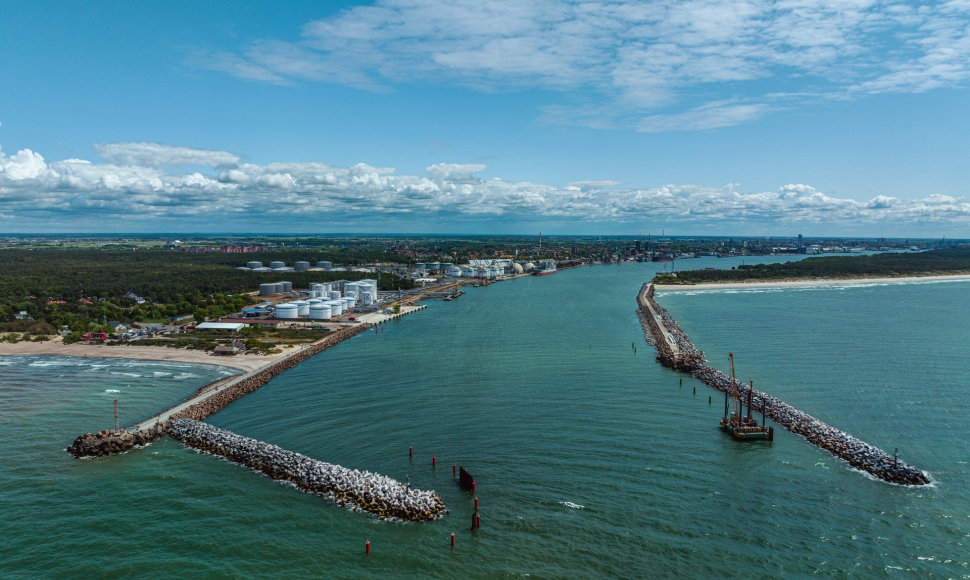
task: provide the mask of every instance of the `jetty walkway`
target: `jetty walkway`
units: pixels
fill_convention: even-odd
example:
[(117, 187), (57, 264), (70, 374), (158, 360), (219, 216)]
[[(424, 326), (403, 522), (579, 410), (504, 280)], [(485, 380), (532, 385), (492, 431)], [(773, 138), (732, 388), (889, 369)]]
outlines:
[[(781, 400), (736, 381), (737, 389), (742, 400), (746, 400), (751, 390), (753, 409), (764, 409), (768, 418), (819, 447), (848, 462), (851, 466), (889, 483), (904, 485), (924, 485), (930, 483), (929, 477), (922, 471), (901, 461), (882, 450), (831, 426), (795, 408)], [(657, 360), (665, 366), (690, 374), (716, 390), (726, 393), (731, 391), (731, 378), (723, 372), (704, 364), (703, 352), (695, 348), (670, 315), (653, 298), (654, 291), (653, 284), (645, 283), (638, 294), (638, 314), (646, 337), (655, 344), (658, 352)]]
[(355, 326), (343, 328), (313, 343), (303, 346), (287, 356), (246, 374), (231, 379), (223, 384), (211, 385), (203, 388), (192, 398), (137, 424), (130, 429), (112, 430), (103, 430), (96, 433), (87, 433), (76, 438), (67, 451), (76, 457), (93, 456), (103, 456), (126, 451), (153, 441), (166, 433), (172, 420), (186, 418), (200, 421), (209, 415), (218, 411), (237, 399), (261, 387), (274, 377), (312, 356), (321, 352), (370, 328), (370, 324), (362, 323)]

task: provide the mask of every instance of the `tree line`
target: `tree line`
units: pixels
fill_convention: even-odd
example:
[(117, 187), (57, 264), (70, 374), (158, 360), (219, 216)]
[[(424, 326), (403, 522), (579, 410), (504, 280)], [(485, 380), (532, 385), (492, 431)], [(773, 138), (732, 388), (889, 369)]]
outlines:
[(829, 278), (897, 277), (970, 272), (970, 248), (950, 248), (916, 253), (908, 252), (884, 253), (861, 256), (833, 256), (808, 258), (799, 261), (770, 264), (742, 265), (731, 269), (686, 270), (677, 272), (676, 276), (658, 275), (655, 280), (659, 283), (690, 283)]

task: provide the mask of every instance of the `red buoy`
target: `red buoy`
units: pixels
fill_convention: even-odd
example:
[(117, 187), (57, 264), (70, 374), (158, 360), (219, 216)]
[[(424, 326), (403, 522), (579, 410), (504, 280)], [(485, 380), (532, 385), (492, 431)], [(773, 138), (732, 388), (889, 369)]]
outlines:
[(479, 508), (479, 501), (477, 495), (474, 499), (475, 510), (477, 511)]
[(473, 480), (472, 485), (472, 491), (474, 492), (476, 488), (475, 483)]
[(453, 476), (455, 476), (457, 472), (456, 471), (456, 464), (453, 464)]
[(370, 552), (370, 544), (369, 540), (367, 540), (365, 545), (366, 547), (366, 553), (369, 554)]
[(436, 458), (437, 457), (433, 456), (432, 461), (432, 465), (435, 466), (436, 464)]
[(451, 534), (451, 546), (454, 547), (455, 543), (455, 535), (453, 531)]
[(481, 519), (480, 514), (476, 513), (475, 515), (476, 523), (476, 528), (480, 528), (481, 526)]
[(411, 446), (409, 446), (409, 457), (412, 457), (413, 455), (413, 447)]

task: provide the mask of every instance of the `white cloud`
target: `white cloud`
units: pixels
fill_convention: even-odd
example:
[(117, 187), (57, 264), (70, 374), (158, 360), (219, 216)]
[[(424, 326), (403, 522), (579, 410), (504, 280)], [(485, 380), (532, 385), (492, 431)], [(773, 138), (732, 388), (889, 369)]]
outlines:
[(148, 167), (179, 167), (187, 165), (200, 165), (210, 167), (214, 167), (222, 165), (234, 165), (240, 161), (240, 156), (229, 152), (171, 146), (155, 143), (112, 143), (94, 145), (95, 152), (109, 163), (120, 165), (130, 165)]
[(644, 118), (638, 125), (638, 130), (644, 132), (663, 132), (683, 130), (700, 130), (734, 126), (761, 117), (769, 111), (769, 106), (764, 104), (734, 104), (713, 103), (681, 113), (670, 115), (655, 115)]
[[(697, 231), (712, 227), (738, 232), (754, 225), (787, 229), (801, 224), (853, 230), (869, 224), (881, 231), (921, 227), (932, 236), (942, 227), (963, 229), (970, 218), (970, 200), (938, 194), (912, 200), (878, 195), (866, 201), (833, 196), (805, 184), (786, 184), (771, 192), (743, 192), (736, 183), (718, 187), (673, 184), (646, 188), (624, 187), (612, 179), (577, 181), (561, 186), (481, 177), (486, 165), (439, 163), (426, 168), (426, 175), (398, 175), (394, 169), (361, 163), (347, 168), (321, 163), (242, 164), (229, 169), (181, 173), (158, 165), (154, 158), (145, 165), (89, 162), (78, 158), (47, 163), (41, 155), (25, 148), (13, 155), (0, 154), (0, 226), (9, 231), (45, 227), (55, 223), (64, 229), (78, 229), (85, 222), (104, 232), (108, 224), (140, 223), (183, 228), (189, 223), (205, 229), (224, 229), (241, 219), (263, 230), (302, 224), (337, 231), (348, 224), (371, 223), (408, 216), (420, 221), (445, 220), (451, 224), (466, 224), (464, 232), (493, 219), (512, 224), (554, 220), (580, 228), (588, 224), (622, 224), (663, 223)], [(102, 147), (108, 152), (142, 151), (141, 144), (111, 144)], [(203, 152), (212, 160), (221, 152)], [(136, 161), (138, 155), (115, 160)], [(167, 148), (170, 153), (184, 148)]]
[[(530, 3), (517, 0), (378, 0), (371, 5), (352, 7), (304, 25), (301, 39), (253, 39), (236, 54), (199, 51), (191, 57), (190, 64), (257, 81), (279, 83), (306, 81), (339, 83), (370, 90), (388, 90), (395, 83), (426, 82), (461, 85), (488, 91), (523, 88), (595, 95), (591, 105), (546, 104), (545, 120), (606, 128), (644, 117), (647, 130), (704, 129), (758, 119), (760, 107), (786, 93), (813, 93), (829, 98), (885, 92), (917, 92), (962, 85), (970, 75), (970, 12), (962, 1), (916, 6), (901, 1), (849, 0), (691, 0), (675, 3), (644, 3), (637, 0), (538, 0)], [(747, 102), (698, 119), (696, 99), (717, 101), (724, 95), (745, 94)], [(810, 91), (779, 91), (797, 77)]]

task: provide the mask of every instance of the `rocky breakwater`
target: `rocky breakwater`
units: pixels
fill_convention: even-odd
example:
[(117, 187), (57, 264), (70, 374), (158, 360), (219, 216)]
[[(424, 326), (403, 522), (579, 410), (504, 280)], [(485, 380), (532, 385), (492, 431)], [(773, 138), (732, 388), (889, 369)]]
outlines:
[(81, 435), (75, 441), (67, 450), (76, 457), (93, 456), (104, 456), (126, 451), (156, 439), (165, 433), (171, 420), (182, 417), (200, 420), (221, 409), (237, 399), (258, 389), (278, 374), (295, 366), (304, 360), (366, 330), (370, 325), (360, 324), (353, 327), (344, 328), (264, 368), (244, 376), (228, 387), (220, 387), (211, 395), (177, 413), (172, 414), (167, 421), (152, 424), (140, 430), (103, 431)]
[(125, 452), (139, 446), (144, 446), (165, 434), (166, 424), (159, 424), (151, 428), (139, 431), (117, 430), (103, 430), (96, 433), (87, 433), (76, 438), (74, 443), (65, 450), (77, 458), (102, 456)]
[(213, 427), (207, 424), (187, 419), (177, 419), (170, 424), (169, 435), (187, 446), (224, 457), (232, 461), (260, 471), (274, 479), (289, 481), (305, 491), (315, 493), (355, 510), (372, 512), (382, 519), (413, 521), (433, 520), (442, 516), (445, 506), (435, 492), (418, 490), (385, 476), (364, 471), (353, 470), (324, 462), (262, 442)]
[[(901, 461), (882, 450), (823, 422), (816, 418), (793, 407), (778, 398), (759, 391), (738, 381), (737, 386), (741, 401), (747, 401), (748, 393), (752, 389), (752, 408), (756, 410), (764, 409), (765, 415), (775, 422), (819, 447), (846, 461), (853, 467), (888, 482), (903, 485), (924, 485), (930, 483), (929, 477), (922, 471)], [(708, 385), (722, 392), (729, 393), (731, 388), (731, 378), (723, 372), (705, 365), (699, 365), (691, 374)]]
[(230, 386), (223, 388), (215, 393), (177, 413), (171, 415), (169, 419), (187, 418), (199, 421), (223, 408), (237, 399), (256, 390), (284, 371), (292, 368), (301, 362), (333, 346), (362, 332), (368, 328), (369, 324), (359, 324), (352, 327), (346, 327), (264, 368), (254, 372), (240, 379)]
[[(753, 388), (752, 407), (756, 410), (764, 410), (765, 415), (781, 426), (819, 447), (848, 462), (851, 466), (886, 482), (903, 485), (924, 485), (930, 483), (929, 477), (922, 471), (897, 459), (884, 451), (815, 418), (770, 395)], [(654, 289), (652, 284), (643, 284), (638, 297), (638, 314), (648, 339), (658, 350), (657, 360), (665, 366), (691, 374), (709, 386), (725, 393), (731, 393), (731, 380), (728, 375), (705, 364), (703, 352), (695, 348), (670, 314), (653, 299)], [(747, 402), (750, 387), (738, 381), (737, 386), (740, 401)]]
[(656, 347), (658, 352), (657, 361), (671, 369), (689, 372), (703, 363), (705, 354), (693, 345), (671, 316), (653, 299), (654, 291), (654, 284), (646, 283), (642, 287), (638, 297), (638, 315), (646, 337), (650, 343)]

